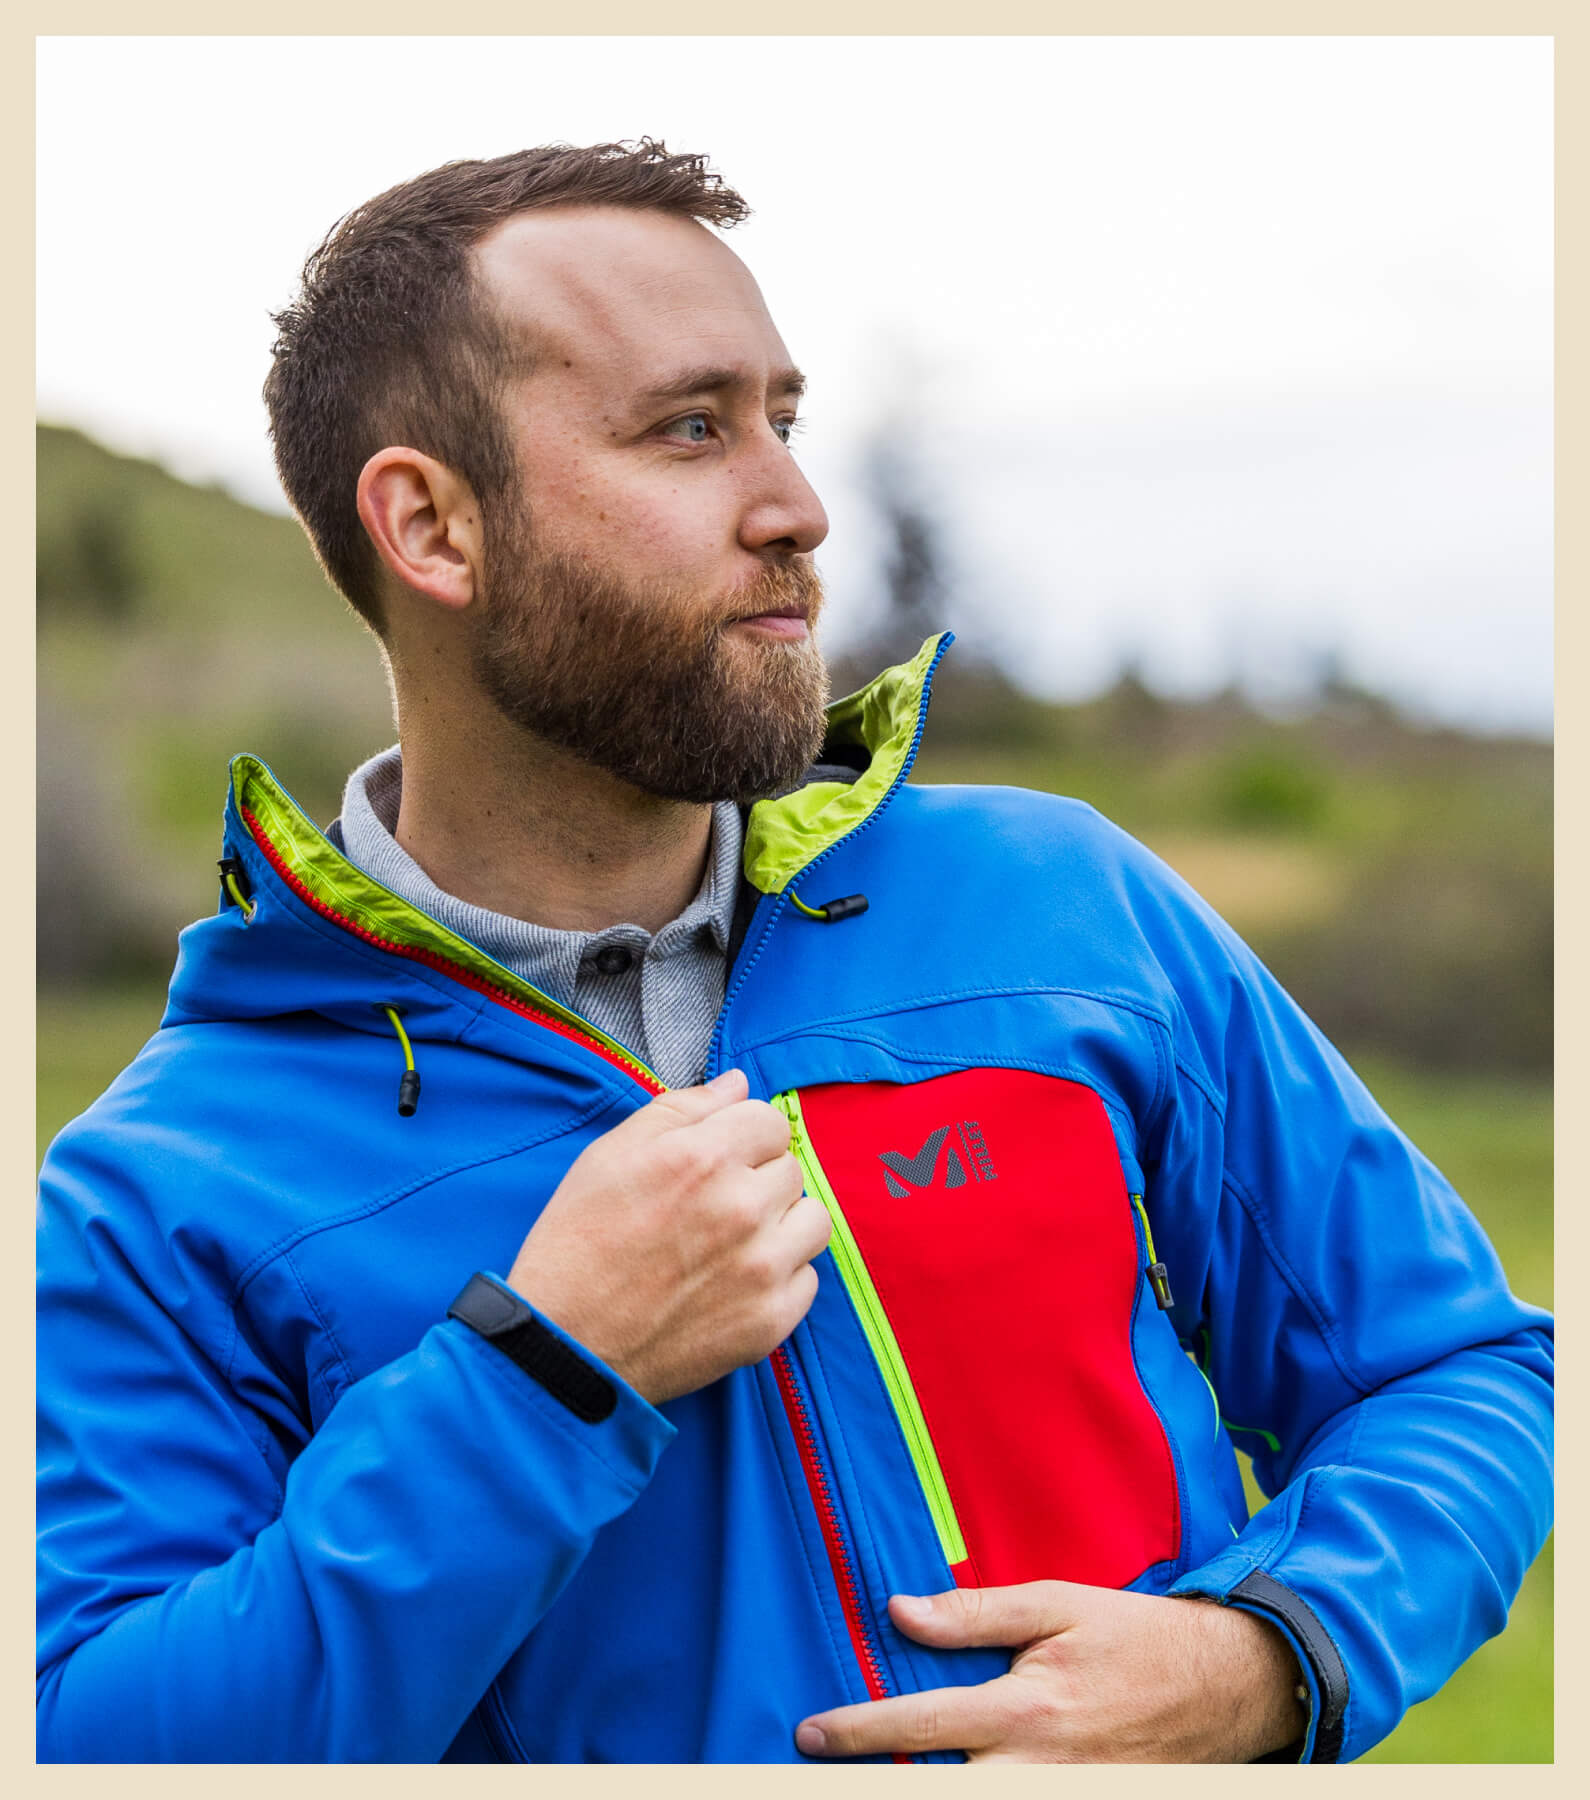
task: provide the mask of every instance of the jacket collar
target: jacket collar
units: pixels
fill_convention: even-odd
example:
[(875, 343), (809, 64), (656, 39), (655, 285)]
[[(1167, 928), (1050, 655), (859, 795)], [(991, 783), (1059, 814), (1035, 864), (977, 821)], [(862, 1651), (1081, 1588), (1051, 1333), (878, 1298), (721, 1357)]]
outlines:
[[(761, 893), (780, 894), (802, 870), (881, 810), (909, 772), (923, 730), (931, 676), (954, 636), (946, 631), (926, 640), (917, 655), (830, 706), (821, 760), (860, 769), (854, 781), (817, 780), (751, 806), (747, 822), (742, 865), (747, 881)], [(472, 978), (472, 984), (533, 998), (538, 1011), (560, 1019), (567, 1010), (524, 984), (476, 946), (391, 892), (347, 859), (302, 811), (260, 758), (245, 753), (232, 759), (228, 840), (252, 843), (302, 902), (366, 942)], [(589, 1023), (569, 1012), (566, 1022), (591, 1035)]]
[(881, 810), (910, 771), (924, 727), (932, 675), (954, 637), (947, 631), (928, 638), (911, 661), (884, 670), (866, 686), (829, 706), (827, 732), (818, 761), (865, 765), (854, 782), (814, 781), (785, 795), (760, 801), (750, 809), (743, 848), (743, 870), (748, 881), (762, 893), (781, 893), (804, 868)]

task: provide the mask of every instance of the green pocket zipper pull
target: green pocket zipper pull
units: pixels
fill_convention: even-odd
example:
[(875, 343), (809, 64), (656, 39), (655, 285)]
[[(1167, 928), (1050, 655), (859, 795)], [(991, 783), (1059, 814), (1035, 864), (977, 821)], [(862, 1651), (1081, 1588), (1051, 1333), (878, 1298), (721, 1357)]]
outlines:
[(1160, 1311), (1168, 1311), (1174, 1303), (1166, 1267), (1157, 1257), (1146, 1212), (1140, 1194), (1132, 1194), (1130, 1198), (1142, 1222), (1149, 1260), (1147, 1275)]

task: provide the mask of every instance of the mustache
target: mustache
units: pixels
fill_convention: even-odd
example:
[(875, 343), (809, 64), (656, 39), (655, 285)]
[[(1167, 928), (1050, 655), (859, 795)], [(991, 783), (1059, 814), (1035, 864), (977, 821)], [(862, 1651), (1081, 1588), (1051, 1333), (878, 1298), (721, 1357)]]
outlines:
[(739, 606), (728, 622), (735, 622), (772, 613), (798, 613), (810, 624), (821, 610), (825, 597), (822, 583), (814, 565), (807, 559), (767, 565), (752, 580), (736, 591), (733, 597)]

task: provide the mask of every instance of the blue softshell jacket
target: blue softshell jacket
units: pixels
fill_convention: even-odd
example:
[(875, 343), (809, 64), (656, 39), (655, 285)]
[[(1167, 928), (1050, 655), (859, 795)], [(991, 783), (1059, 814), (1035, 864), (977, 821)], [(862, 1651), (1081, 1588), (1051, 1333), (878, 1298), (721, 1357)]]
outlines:
[[(571, 1390), (547, 1356), (533, 1373), (447, 1309), (477, 1271), (497, 1280), (580, 1149), (648, 1101), (661, 1085), (622, 1048), (354, 870), (252, 757), (233, 763), (220, 910), (185, 931), (161, 1029), (102, 1098), (55, 1141), (43, 1170), (40, 1233), (38, 1747), (44, 1761), (800, 1761), (793, 1728), (817, 1709), (999, 1674), (1005, 1652), (924, 1649), (892, 1629), (887, 1596), (1050, 1577), (1213, 1599), (1264, 1615), (1291, 1639), (1311, 1700), (1294, 1759), (1354, 1759), (1496, 1631), (1550, 1524), (1551, 1320), (1516, 1300), (1473, 1217), (1243, 944), (1160, 861), (1080, 802), (1013, 788), (906, 786), (944, 636), (832, 709), (823, 760), (852, 772), (749, 809), (742, 904), (707, 1074), (735, 1065), (786, 1114), (811, 1187), (835, 1216), (812, 1311), (775, 1356), (657, 1408), (547, 1323), (585, 1377)], [(411, 1117), (396, 1106), (407, 1057), (387, 1009), (403, 1023), (423, 1090)], [(1232, 1445), (1248, 1450), (1270, 1503), (1249, 1519)]]

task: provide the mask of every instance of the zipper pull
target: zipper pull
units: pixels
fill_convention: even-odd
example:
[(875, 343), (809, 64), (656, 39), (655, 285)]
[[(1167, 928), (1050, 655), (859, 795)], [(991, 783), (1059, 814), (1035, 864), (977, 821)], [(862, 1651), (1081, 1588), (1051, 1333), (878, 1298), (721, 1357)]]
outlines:
[(1166, 1265), (1157, 1258), (1146, 1212), (1140, 1193), (1129, 1196), (1141, 1219), (1149, 1261), (1147, 1276), (1160, 1311), (1169, 1311), (1174, 1304)]

